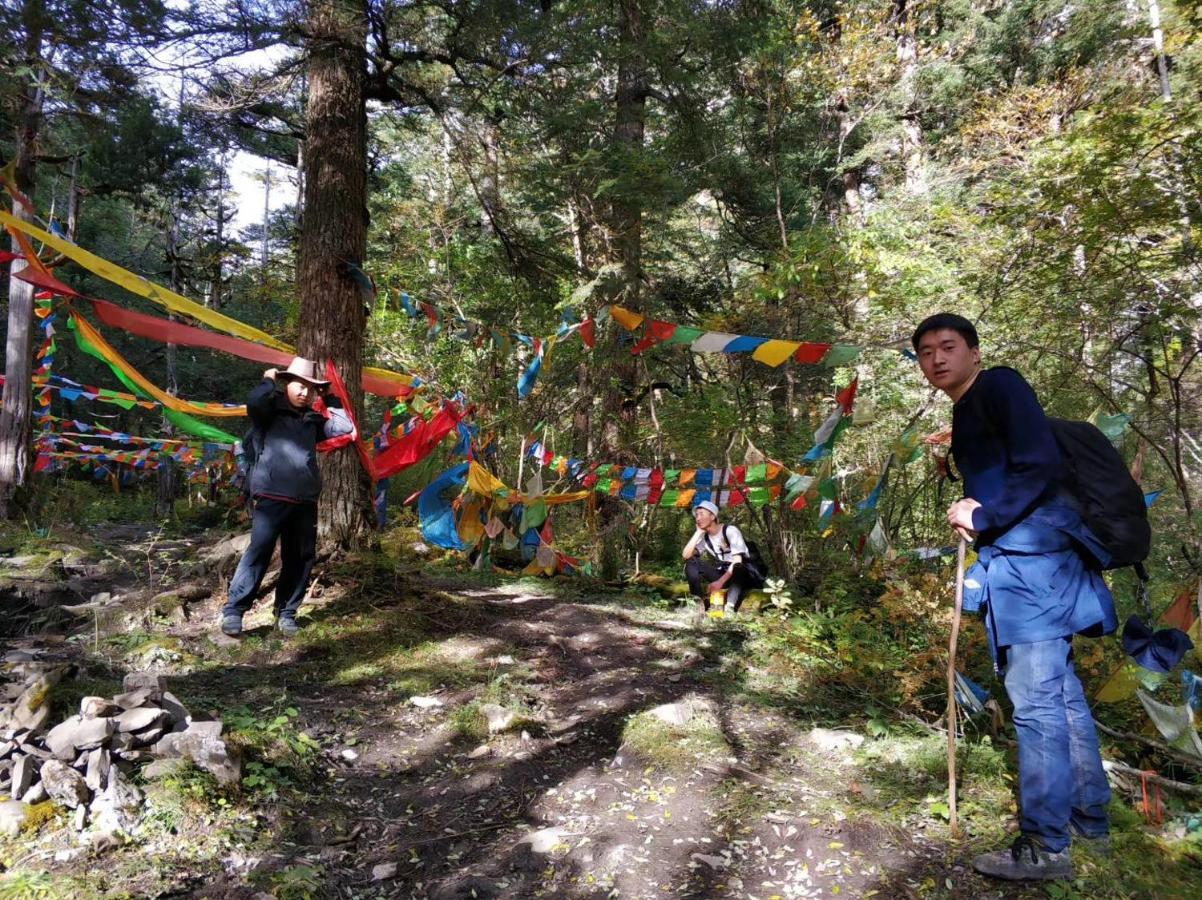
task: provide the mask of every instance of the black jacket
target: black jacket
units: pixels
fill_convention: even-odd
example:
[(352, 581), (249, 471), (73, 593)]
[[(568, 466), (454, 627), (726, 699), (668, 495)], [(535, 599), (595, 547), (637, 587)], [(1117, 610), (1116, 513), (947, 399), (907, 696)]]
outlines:
[(273, 380), (264, 379), (247, 397), (247, 412), (254, 425), (257, 454), (249, 478), (249, 493), (254, 497), (264, 495), (304, 502), (316, 501), (320, 494), (322, 485), (317, 460), (316, 445), (320, 440), (351, 433), (353, 429), (349, 418), (343, 409), (329, 409), (329, 419), (312, 409), (296, 410)]

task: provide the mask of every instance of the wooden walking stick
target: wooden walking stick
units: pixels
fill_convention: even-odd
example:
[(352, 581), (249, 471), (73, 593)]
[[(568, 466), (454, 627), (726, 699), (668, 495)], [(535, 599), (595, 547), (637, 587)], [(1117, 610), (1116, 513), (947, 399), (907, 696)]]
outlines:
[(961, 620), (965, 572), (966, 540), (961, 536), (958, 548), (954, 613), (949, 644), (949, 653), (947, 675), (947, 711), (946, 716), (948, 740), (948, 802), (950, 833), (953, 839), (959, 838), (956, 792), (956, 746), (957, 710), (955, 695), (955, 684), (957, 644)]

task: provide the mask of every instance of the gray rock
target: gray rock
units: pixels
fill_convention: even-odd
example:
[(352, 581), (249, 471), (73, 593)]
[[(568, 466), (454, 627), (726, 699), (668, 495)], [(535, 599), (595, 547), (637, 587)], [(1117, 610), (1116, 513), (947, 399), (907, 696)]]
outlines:
[(676, 727), (685, 727), (695, 718), (714, 715), (714, 708), (712, 702), (704, 699), (693, 698), (662, 705), (650, 710), (650, 714), (657, 719), (669, 725)]
[(490, 756), (492, 752), (492, 748), (487, 744), (483, 744), (471, 751), (468, 755), (468, 759), (478, 759)]
[(548, 854), (557, 846), (565, 843), (564, 838), (571, 835), (566, 829), (559, 827), (548, 827), (528, 833), (518, 841), (519, 845), (528, 844), (533, 852), (541, 854)]
[(132, 735), (133, 740), (131, 746), (138, 748), (142, 748), (150, 746), (156, 743), (163, 737), (167, 730), (165, 726), (161, 725), (157, 725)]
[(88, 757), (85, 775), (85, 782), (88, 788), (94, 792), (101, 790), (108, 780), (112, 763), (109, 751), (101, 747), (91, 751)]
[(108, 603), (112, 598), (112, 593), (106, 591), (97, 593), (91, 596), (89, 602), (94, 604), (103, 605)]
[(120, 707), (113, 701), (103, 697), (91, 696), (82, 698), (80, 705), (80, 716), (85, 719), (103, 718), (112, 716), (120, 712)]
[(18, 800), (0, 801), (0, 834), (15, 837), (19, 834), (27, 819), (29, 807), (26, 803)]
[(140, 707), (150, 699), (155, 692), (147, 688), (140, 688), (119, 694), (113, 698), (113, 703), (117, 705), (122, 710), (131, 710)]
[(44, 761), (48, 759), (53, 758), (53, 754), (47, 750), (30, 743), (18, 743), (18, 752), (27, 756), (32, 756)]
[(167, 717), (166, 713), (160, 708), (149, 706), (132, 709), (128, 709), (115, 718), (117, 723), (117, 731), (127, 733), (131, 732), (138, 733), (157, 725), (165, 721)]
[(487, 719), (489, 734), (495, 734), (503, 732), (511, 726), (517, 715), (511, 710), (497, 704), (481, 704), (480, 711)]
[(160, 696), (166, 689), (166, 681), (162, 676), (147, 672), (130, 672), (123, 678), (123, 690), (127, 692), (145, 688), (149, 690), (155, 695)]
[(16, 749), (16, 742), (12, 740), (7, 740), (0, 743), (0, 759), (6, 758)]
[(12, 799), (18, 800), (23, 798), (24, 794), (28, 791), (34, 780), (34, 775), (38, 768), (37, 757), (23, 756), (15, 761), (12, 771), (12, 780), (10, 791)]
[(196, 726), (206, 726), (210, 723), (192, 723), (187, 730), (164, 735), (153, 748), (154, 756), (190, 759), (198, 767), (213, 774), (221, 784), (237, 784), (241, 778), (241, 759), (236, 749), (228, 746), (219, 738), (212, 735), (211, 730), (200, 729)]
[(121, 760), (130, 763), (138, 763), (151, 761), (155, 758), (152, 752), (145, 750), (125, 750), (120, 755)]
[(391, 879), (396, 875), (398, 868), (398, 864), (394, 862), (376, 864), (372, 869), (372, 881), (376, 882)]
[(173, 723), (189, 720), (190, 715), (189, 711), (175, 695), (168, 691), (164, 691), (162, 698), (161, 704)]
[(42, 782), (49, 797), (69, 808), (76, 808), (87, 803), (90, 793), (83, 777), (67, 764), (57, 760), (50, 760), (43, 765), (41, 773)]
[(411, 696), (408, 702), (413, 705), (423, 709), (437, 708), (443, 706), (442, 701), (434, 697), (422, 696)]
[(81, 803), (75, 810), (73, 824), (76, 831), (82, 832), (87, 825), (88, 817), (88, 808), (86, 804)]
[(23, 729), (32, 733), (39, 732), (49, 722), (50, 708), (46, 701), (52, 688), (61, 680), (63, 670), (60, 668), (40, 673), (28, 683), (14, 704), (4, 725), (19, 730)]
[(117, 833), (130, 834), (136, 826), (141, 814), (143, 797), (142, 792), (117, 769), (111, 769), (106, 787), (94, 800), (91, 806), (91, 814), (95, 828), (102, 834), (112, 834)]
[(105, 718), (85, 719), (75, 716), (59, 724), (46, 735), (46, 744), (55, 757), (61, 760), (73, 759), (78, 750), (91, 750), (105, 742), (115, 729), (114, 720)]
[(140, 771), (143, 779), (150, 781), (179, 774), (188, 769), (191, 765), (190, 761), (182, 758), (166, 758), (154, 760)]
[(44, 784), (40, 781), (28, 789), (24, 796), (20, 798), (22, 802), (32, 805), (43, 802), (48, 798)]
[(187, 734), (200, 735), (215, 739), (220, 737), (223, 731), (223, 722), (216, 720), (212, 720), (196, 721), (194, 720), (189, 722), (184, 730)]
[(822, 728), (812, 728), (808, 734), (809, 741), (818, 749), (827, 752), (839, 752), (858, 748), (864, 743), (865, 739), (863, 735), (852, 732), (831, 730)]

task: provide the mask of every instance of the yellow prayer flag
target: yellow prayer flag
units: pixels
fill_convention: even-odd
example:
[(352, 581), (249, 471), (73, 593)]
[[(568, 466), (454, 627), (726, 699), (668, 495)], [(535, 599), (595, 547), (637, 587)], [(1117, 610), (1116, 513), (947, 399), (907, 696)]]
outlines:
[(115, 350), (93, 326), (85, 318), (73, 314), (71, 317), (82, 336), (98, 350), (105, 360), (119, 367), (128, 378), (157, 400), (164, 406), (178, 412), (199, 416), (222, 417), (238, 417), (247, 415), (245, 405), (230, 406), (212, 403), (199, 403), (182, 400), (162, 390), (147, 379)]
[(773, 339), (766, 342), (755, 349), (752, 355), (756, 361), (776, 368), (789, 359), (797, 350), (801, 346), (799, 342)]
[(467, 486), (471, 491), (482, 497), (493, 497), (499, 492), (507, 492), (508, 488), (498, 479), (476, 462), (472, 461), (469, 467)]
[(679, 492), (675, 505), (676, 508), (689, 508), (696, 493), (696, 489), (687, 489)]
[(644, 321), (645, 317), (632, 311), (616, 305), (610, 305), (610, 311), (611, 317), (620, 325), (628, 331), (633, 331), (639, 327)]
[(53, 248), (93, 273), (138, 295), (148, 299), (168, 309), (191, 317), (223, 332), (241, 337), (290, 353), (294, 350), (266, 333), (219, 313), (124, 269), (64, 239), (0, 210), (0, 223), (11, 228), (15, 228)]

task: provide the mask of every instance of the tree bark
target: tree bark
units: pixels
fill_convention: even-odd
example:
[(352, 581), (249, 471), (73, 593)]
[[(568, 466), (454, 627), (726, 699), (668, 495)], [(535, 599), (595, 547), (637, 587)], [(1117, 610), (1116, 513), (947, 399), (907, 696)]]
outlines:
[(894, 0), (897, 43), (896, 56), (901, 68), (899, 81), (906, 104), (901, 117), (902, 141), (902, 155), (905, 189), (911, 195), (927, 194), (928, 188), (923, 130), (917, 107), (918, 50), (914, 24), (911, 19), (909, 0)]
[[(629, 171), (643, 150), (646, 125), (646, 102), (649, 86), (646, 53), (646, 19), (639, 0), (619, 0), (619, 54), (615, 100), (615, 117), (611, 145), (617, 163)], [(620, 187), (610, 204), (610, 261), (620, 267), (620, 279), (615, 293), (617, 301), (634, 310), (643, 308), (640, 297), (642, 234), (642, 205), (632, 184)], [(624, 445), (622, 432), (633, 425), (637, 410), (621, 402), (634, 391), (637, 372), (633, 359), (618, 346), (610, 346), (610, 351), (618, 356), (614, 369), (615, 376), (606, 392), (606, 405), (613, 413), (604, 422), (601, 439), (601, 453), (611, 455)]]
[[(363, 267), (366, 248), (367, 214), (367, 164), (365, 96), (367, 13), (363, 0), (313, 0), (308, 17), (309, 45), (306, 136), (303, 158), (304, 208), (299, 239), (298, 288), (300, 303), (299, 353), (321, 363), (330, 358), (344, 379), (357, 421), (362, 421), (361, 372), (367, 305), (347, 266)], [(322, 456), (324, 488), (319, 505), (319, 534), (344, 545), (357, 542), (366, 532), (371, 521), (370, 484), (354, 450), (348, 447)]]
[[(639, 0), (620, 0), (620, 55), (618, 67), (613, 146), (622, 162), (634, 161), (644, 148), (648, 86), (648, 71), (645, 49), (647, 24)], [(639, 301), (641, 266), (642, 206), (633, 190), (621, 190), (611, 206), (615, 248), (622, 270), (622, 300), (634, 309), (640, 309)]]
[[(0, 517), (9, 518), (15, 514), (18, 489), (24, 487), (29, 470), (32, 360), (33, 286), (10, 275), (9, 287), (4, 386), (0, 411)], [(38, 3), (27, 5), (28, 22), (25, 59), (33, 73), (24, 85), (22, 107), (15, 129), (14, 152), (16, 186), (27, 198), (32, 196), (35, 180), (36, 145), (42, 120), (44, 94), (41, 79), (42, 11)], [(31, 222), (33, 215), (14, 199), (12, 215)], [(24, 261), (14, 259), (9, 272), (19, 271), (27, 265)], [(14, 238), (12, 252), (21, 252)]]

